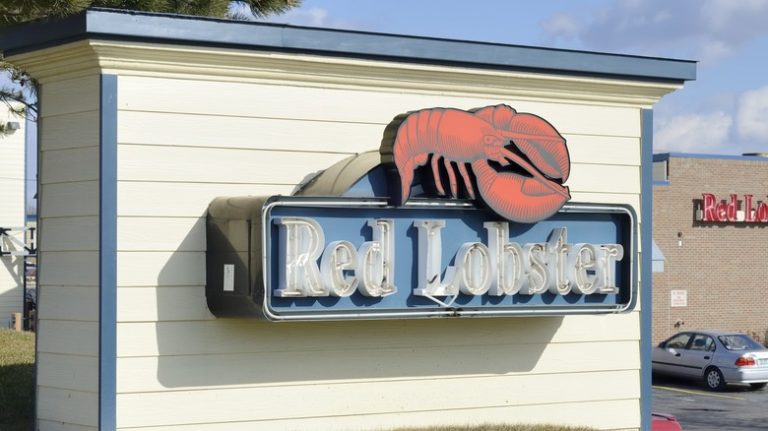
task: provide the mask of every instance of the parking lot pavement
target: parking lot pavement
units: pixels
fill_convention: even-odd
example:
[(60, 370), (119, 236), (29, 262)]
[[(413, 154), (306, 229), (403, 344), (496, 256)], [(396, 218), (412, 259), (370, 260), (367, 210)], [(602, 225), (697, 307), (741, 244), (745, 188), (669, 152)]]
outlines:
[(705, 389), (702, 385), (695, 382), (659, 377), (655, 376), (653, 380), (653, 411), (675, 415), (685, 431), (745, 431), (768, 430), (768, 388), (754, 391), (748, 386), (730, 386), (721, 392), (712, 392)]

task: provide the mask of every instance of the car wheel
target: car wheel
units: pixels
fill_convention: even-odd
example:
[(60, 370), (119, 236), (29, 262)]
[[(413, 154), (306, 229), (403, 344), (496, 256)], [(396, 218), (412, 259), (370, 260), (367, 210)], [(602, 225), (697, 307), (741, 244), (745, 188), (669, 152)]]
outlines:
[(704, 382), (708, 389), (715, 391), (723, 390), (726, 385), (724, 377), (722, 373), (719, 369), (714, 367), (709, 367), (706, 371), (704, 375)]
[(764, 383), (752, 383), (750, 384), (751, 388), (755, 390), (759, 390), (767, 386), (768, 384), (768, 383)]

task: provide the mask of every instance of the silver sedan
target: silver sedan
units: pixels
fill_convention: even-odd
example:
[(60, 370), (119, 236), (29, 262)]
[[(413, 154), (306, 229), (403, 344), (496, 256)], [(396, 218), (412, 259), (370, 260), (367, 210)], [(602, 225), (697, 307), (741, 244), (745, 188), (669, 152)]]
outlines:
[(721, 390), (728, 384), (735, 383), (748, 384), (755, 389), (760, 389), (768, 385), (768, 349), (746, 335), (738, 333), (718, 331), (689, 331), (676, 334), (654, 348), (652, 356), (652, 371), (657, 373), (702, 380), (710, 390)]

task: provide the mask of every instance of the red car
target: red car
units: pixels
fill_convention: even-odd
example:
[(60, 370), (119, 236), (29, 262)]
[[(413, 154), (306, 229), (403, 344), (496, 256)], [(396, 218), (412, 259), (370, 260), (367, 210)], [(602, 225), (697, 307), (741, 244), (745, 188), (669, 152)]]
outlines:
[(670, 415), (657, 413), (652, 413), (652, 418), (651, 431), (682, 431), (682, 427), (675, 417)]

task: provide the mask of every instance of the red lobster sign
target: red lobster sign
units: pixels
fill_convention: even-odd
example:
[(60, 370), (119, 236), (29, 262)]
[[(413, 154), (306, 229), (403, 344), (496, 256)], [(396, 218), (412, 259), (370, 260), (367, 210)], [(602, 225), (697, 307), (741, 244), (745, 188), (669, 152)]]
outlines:
[(501, 216), (513, 221), (531, 223), (547, 218), (558, 211), (570, 198), (568, 187), (562, 185), (569, 177), (570, 161), (566, 141), (552, 125), (541, 117), (527, 113), (518, 113), (508, 105), (496, 105), (466, 111), (450, 108), (425, 109), (398, 115), (386, 128), (380, 152), (385, 160), (393, 161), (399, 175), (401, 188), (400, 205), (408, 200), (416, 169), (429, 164), (434, 182), (435, 192), (442, 197), (447, 195), (444, 182), (447, 177), (451, 197), (456, 198), (460, 192), (459, 177), (468, 198), (475, 200), (479, 196), (485, 204)]

